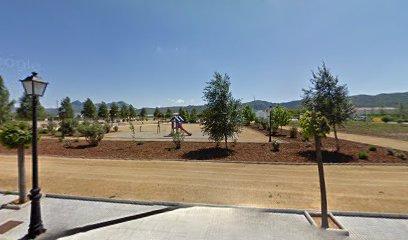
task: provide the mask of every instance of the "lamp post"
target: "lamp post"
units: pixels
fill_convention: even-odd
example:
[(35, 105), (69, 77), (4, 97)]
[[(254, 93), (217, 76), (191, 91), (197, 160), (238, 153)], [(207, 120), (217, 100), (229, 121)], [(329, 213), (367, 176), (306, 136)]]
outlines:
[(32, 97), (32, 189), (30, 193), (29, 197), (31, 201), (31, 209), (30, 222), (27, 236), (30, 238), (34, 238), (39, 235), (45, 232), (46, 230), (43, 226), (41, 216), (40, 201), (41, 195), (38, 180), (38, 170), (37, 137), (37, 98), (43, 96), (48, 83), (43, 80), (39, 77), (37, 73), (33, 72), (32, 71), (32, 75), (28, 77), (21, 81), (27, 95)]
[(271, 124), (272, 120), (272, 106), (270, 106), (269, 109), (269, 142), (271, 142), (272, 128), (272, 122)]

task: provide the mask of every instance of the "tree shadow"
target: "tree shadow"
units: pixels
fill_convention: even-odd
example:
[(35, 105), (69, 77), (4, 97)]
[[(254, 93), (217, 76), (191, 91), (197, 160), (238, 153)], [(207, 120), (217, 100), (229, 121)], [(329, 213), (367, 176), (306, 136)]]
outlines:
[(225, 158), (235, 153), (235, 151), (233, 150), (221, 148), (214, 147), (212, 148), (204, 148), (188, 152), (184, 154), (183, 153), (183, 158), (193, 160), (203, 160), (214, 159)]
[[(353, 161), (353, 156), (334, 151), (332, 151), (322, 150), (322, 154), (323, 162), (326, 163), (348, 163)], [(302, 151), (298, 152), (299, 155), (306, 158), (311, 161), (314, 162), (316, 161), (316, 154), (314, 150), (305, 150), (307, 151)]]
[(86, 144), (84, 145), (69, 146), (65, 146), (64, 148), (69, 149), (84, 149), (97, 147), (97, 145), (94, 145)]

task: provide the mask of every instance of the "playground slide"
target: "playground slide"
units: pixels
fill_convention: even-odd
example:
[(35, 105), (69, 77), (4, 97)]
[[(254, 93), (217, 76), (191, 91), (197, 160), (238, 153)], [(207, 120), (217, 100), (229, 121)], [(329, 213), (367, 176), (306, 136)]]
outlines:
[(184, 129), (182, 125), (180, 125), (179, 128), (183, 131), (189, 136), (193, 135), (192, 134), (186, 130)]

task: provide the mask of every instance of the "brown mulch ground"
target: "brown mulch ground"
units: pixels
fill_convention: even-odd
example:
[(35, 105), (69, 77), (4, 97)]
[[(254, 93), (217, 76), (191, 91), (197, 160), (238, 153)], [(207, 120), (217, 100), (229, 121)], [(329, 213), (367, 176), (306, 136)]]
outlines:
[[(266, 143), (238, 143), (235, 145), (230, 142), (230, 150), (228, 151), (222, 148), (216, 148), (214, 143), (184, 142), (181, 149), (175, 150), (173, 142), (145, 142), (142, 146), (130, 141), (111, 141), (105, 140), (95, 147), (89, 147), (85, 141), (74, 142), (68, 147), (63, 143), (53, 139), (44, 139), (39, 142), (39, 154), (43, 155), (73, 157), (98, 158), (121, 159), (174, 159), (197, 160), (249, 161), (252, 162), (286, 162), (291, 163), (314, 162), (314, 148), (313, 143), (304, 143), (300, 138), (292, 139), (285, 136), (276, 137), (286, 142), (280, 145), (280, 152), (272, 152), (270, 144)], [(377, 147), (377, 151), (368, 151), (368, 145), (364, 144), (341, 140), (341, 152), (334, 152), (335, 147), (334, 138), (323, 139), (323, 158), (325, 162), (338, 163), (407, 163), (407, 160), (401, 160), (393, 156), (388, 155), (386, 149), (381, 147)], [(361, 151), (366, 151), (369, 155), (368, 160), (364, 160), (358, 159), (357, 154)], [(8, 150), (0, 145), (0, 154), (15, 154), (15, 150)], [(26, 154), (30, 154), (30, 149), (28, 149)]]

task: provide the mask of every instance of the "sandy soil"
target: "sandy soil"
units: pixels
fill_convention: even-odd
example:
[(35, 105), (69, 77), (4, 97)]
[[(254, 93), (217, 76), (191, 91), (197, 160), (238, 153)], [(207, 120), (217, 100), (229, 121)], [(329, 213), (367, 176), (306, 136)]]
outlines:
[[(169, 201), (263, 207), (309, 209), (319, 209), (319, 189), (316, 165), (280, 165), (220, 163), (203, 162), (157, 161), (103, 160), (47, 157), (40, 157), (40, 184), (44, 192), (99, 197), (123, 199)], [(325, 166), (328, 192), (329, 209), (334, 210), (407, 213), (408, 199), (408, 167), (404, 166)], [(0, 155), (0, 190), (16, 190), (17, 180), (16, 156)], [(27, 158), (27, 170), (31, 168), (29, 158)]]
[[(140, 122), (135, 123), (136, 133), (136, 140), (153, 141), (171, 141), (172, 138), (169, 135), (171, 131), (171, 124), (167, 123), (160, 125), (160, 133), (157, 132), (158, 129), (157, 124), (148, 123), (141, 125)], [(268, 141), (268, 137), (258, 131), (251, 128), (244, 127), (239, 135), (237, 140), (240, 142), (257, 142), (264, 143)], [(183, 127), (188, 131), (192, 133), (192, 136), (185, 136), (185, 141), (204, 142), (208, 142), (208, 135), (203, 135), (200, 124), (184, 124)], [(105, 139), (110, 140), (132, 140), (131, 132), (128, 125), (123, 122), (119, 127), (119, 131), (110, 133), (105, 135)]]

